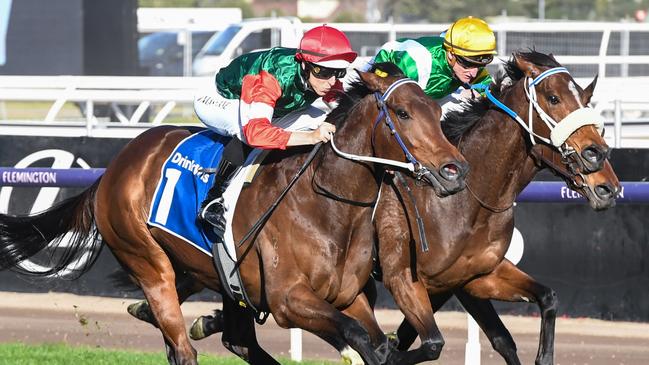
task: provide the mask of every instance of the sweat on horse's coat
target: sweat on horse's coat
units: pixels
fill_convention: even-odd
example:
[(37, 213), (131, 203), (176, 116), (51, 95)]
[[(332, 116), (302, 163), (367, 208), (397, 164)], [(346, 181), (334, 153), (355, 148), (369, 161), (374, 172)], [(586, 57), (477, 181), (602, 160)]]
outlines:
[[(372, 238), (371, 210), (317, 194), (312, 187), (313, 180), (339, 196), (363, 202), (377, 194), (379, 165), (341, 160), (329, 146), (325, 146), (257, 235), (253, 237), (254, 247), (241, 263), (241, 278), (254, 305), (261, 310), (270, 310), (278, 324), (284, 327), (298, 327), (313, 332), (337, 348), (350, 344), (369, 365), (415, 363), (421, 354), (395, 351), (377, 325), (362, 289), (370, 275)], [(0, 216), (0, 269), (10, 268), (30, 274), (19, 263), (41, 251), (53, 252), (59, 239), (69, 231), (76, 232), (70, 244), (58, 249), (52, 274), (65, 268), (80, 254), (97, 254), (104, 242), (144, 292), (156, 325), (164, 337), (169, 364), (197, 364), (196, 352), (189, 341), (179, 305), (192, 293), (206, 287), (220, 292), (221, 287), (211, 258), (167, 232), (146, 223), (162, 166), (176, 145), (191, 134), (186, 127), (160, 126), (148, 130), (129, 143), (113, 160), (99, 181), (79, 195), (35, 216)], [(430, 101), (417, 85), (403, 84), (386, 99), (389, 112), (404, 143), (416, 158), (442, 180), (432, 186), (438, 194), (451, 195), (463, 187), (466, 163), (459, 153), (443, 136), (439, 123), (440, 108)], [(372, 125), (378, 114), (375, 92), (384, 93), (398, 78), (359, 73), (361, 82), (332, 114), (331, 120), (337, 124), (336, 143), (347, 152), (402, 161), (405, 155), (389, 129), (382, 123)], [(273, 200), (305, 158), (305, 149), (295, 148), (270, 154), (257, 178), (242, 192), (233, 226), (234, 238), (240, 238)], [(246, 361), (256, 364), (278, 364), (256, 343), (252, 313), (223, 297), (224, 330), (222, 340), (225, 346)], [(450, 176), (439, 171), (446, 166), (455, 166), (457, 174)], [(79, 268), (81, 275), (90, 266)], [(96, 238), (87, 244), (87, 236)]]
[[(557, 307), (556, 293), (530, 277), (504, 258), (514, 229), (514, 215), (512, 205), (516, 197), (540, 169), (547, 168), (564, 179), (569, 186), (587, 197), (593, 209), (599, 210), (613, 207), (620, 184), (607, 158), (606, 144), (594, 125), (583, 125), (567, 138), (565, 149), (575, 151), (572, 155), (562, 156), (553, 145), (539, 143), (533, 146), (526, 131), (499, 108), (486, 99), (475, 103), (467, 112), (448, 115), (443, 125), (447, 137), (457, 145), (472, 167), (467, 179), (467, 189), (442, 200), (411, 183), (426, 229), (430, 250), (423, 253), (417, 245), (411, 205), (402, 186), (386, 179), (375, 222), (379, 244), (379, 254), (385, 285), (406, 317), (398, 332), (399, 349), (408, 349), (418, 334), (422, 343), (431, 347), (432, 359), (437, 357), (444, 343), (432, 313), (454, 294), (478, 322), (496, 350), (503, 356), (508, 364), (519, 364), (515, 343), (488, 299), (538, 303), (541, 314), (541, 329), (536, 365), (553, 364), (554, 324)], [(526, 77), (534, 78), (546, 70), (560, 66), (552, 57), (536, 52), (516, 53), (506, 65), (506, 74), (497, 79), (491, 90), (502, 102), (522, 116), (527, 117), (528, 103), (524, 90)], [(557, 121), (588, 103), (595, 86), (594, 82), (584, 90), (579, 89), (579, 100), (575, 99), (572, 88), (575, 82), (566, 72), (550, 76), (537, 85), (538, 102)], [(534, 130), (549, 136), (549, 131), (544, 122), (534, 115)], [(592, 155), (597, 156), (597, 161), (581, 161)]]

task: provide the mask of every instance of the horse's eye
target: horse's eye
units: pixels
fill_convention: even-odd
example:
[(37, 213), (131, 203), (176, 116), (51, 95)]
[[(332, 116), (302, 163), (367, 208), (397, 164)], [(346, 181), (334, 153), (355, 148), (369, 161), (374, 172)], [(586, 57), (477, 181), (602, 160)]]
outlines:
[(409, 115), (406, 111), (402, 109), (398, 109), (397, 111), (396, 109), (396, 114), (399, 119), (409, 119)]
[(549, 102), (553, 105), (555, 105), (559, 103), (560, 102), (558, 97), (555, 95), (550, 95), (548, 98)]

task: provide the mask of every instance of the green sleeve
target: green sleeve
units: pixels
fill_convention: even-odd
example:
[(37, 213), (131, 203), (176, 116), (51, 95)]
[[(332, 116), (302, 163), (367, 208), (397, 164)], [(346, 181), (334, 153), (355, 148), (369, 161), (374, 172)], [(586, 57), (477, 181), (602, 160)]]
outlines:
[(419, 79), (419, 75), (416, 63), (412, 58), (410, 54), (406, 51), (400, 51), (381, 49), (377, 54), (374, 59), (373, 63), (390, 62), (394, 64), (403, 72), (406, 77), (416, 81)]

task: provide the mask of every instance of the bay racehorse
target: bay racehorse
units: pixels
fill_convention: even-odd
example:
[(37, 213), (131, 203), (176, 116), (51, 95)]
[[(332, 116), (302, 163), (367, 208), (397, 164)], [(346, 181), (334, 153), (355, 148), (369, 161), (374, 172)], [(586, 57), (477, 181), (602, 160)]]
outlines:
[[(508, 364), (520, 364), (513, 339), (500, 320), (490, 301), (533, 302), (540, 307), (541, 327), (536, 364), (552, 364), (557, 297), (554, 291), (536, 281), (504, 258), (514, 230), (513, 201), (541, 169), (548, 168), (586, 198), (593, 209), (600, 210), (614, 206), (620, 184), (608, 160), (609, 149), (601, 135), (601, 118), (587, 107), (596, 83), (596, 79), (585, 89), (581, 88), (570, 75), (552, 56), (531, 51), (516, 53), (505, 65), (505, 72), (491, 88), (495, 102), (505, 104), (503, 109), (487, 99), (473, 103), (469, 111), (448, 116), (442, 124), (447, 137), (457, 145), (472, 167), (467, 177), (467, 189), (446, 199), (438, 199), (419, 184), (396, 177), (387, 178), (377, 207), (375, 224), (379, 241), (378, 248), (384, 283), (406, 317), (397, 334), (400, 349), (407, 349), (417, 336), (439, 356), (444, 341), (434, 321), (433, 312), (455, 293), (468, 312), (472, 314), (489, 338), (494, 349), (502, 355)], [(414, 201), (423, 220), (429, 249), (425, 252), (420, 248)]]
[[(339, 348), (347, 344), (358, 351), (368, 364), (413, 363), (408, 354), (393, 352), (377, 324), (362, 290), (371, 272), (373, 236), (371, 206), (377, 194), (383, 164), (341, 158), (329, 144), (319, 150), (313, 162), (281, 202), (265, 225), (253, 236), (254, 247), (240, 264), (242, 281), (252, 304), (261, 310), (271, 312), (279, 326), (304, 328)], [(104, 242), (138, 286), (143, 290), (153, 322), (162, 332), (170, 364), (197, 364), (196, 352), (189, 341), (179, 304), (199, 288), (222, 289), (212, 258), (177, 237), (146, 223), (152, 199), (165, 161), (178, 143), (193, 133), (186, 127), (161, 126), (148, 130), (133, 140), (113, 159), (101, 179), (82, 193), (38, 214), (30, 216), (0, 215), (0, 268), (41, 276), (53, 275), (69, 266), (79, 255), (91, 253), (95, 259)], [(379, 73), (359, 73), (360, 80), (328, 118), (338, 126), (333, 139), (340, 150), (356, 156), (371, 156), (413, 167), (413, 174), (442, 196), (462, 190), (467, 169), (465, 160), (444, 137), (439, 124), (440, 108), (426, 97), (416, 83)], [(306, 159), (305, 150), (300, 148), (271, 154), (250, 186), (243, 191), (237, 206), (233, 226), (235, 241), (241, 238), (271, 204)], [(224, 346), (245, 360), (257, 364), (277, 364), (254, 340), (254, 315), (224, 296)], [(40, 252), (52, 253), (53, 269), (39, 274), (18, 264)], [(72, 232), (72, 239), (63, 248), (56, 245), (67, 232)], [(90, 269), (88, 265), (77, 269), (79, 275)], [(239, 245), (237, 249), (239, 256), (247, 246)], [(190, 284), (178, 288), (176, 281)]]

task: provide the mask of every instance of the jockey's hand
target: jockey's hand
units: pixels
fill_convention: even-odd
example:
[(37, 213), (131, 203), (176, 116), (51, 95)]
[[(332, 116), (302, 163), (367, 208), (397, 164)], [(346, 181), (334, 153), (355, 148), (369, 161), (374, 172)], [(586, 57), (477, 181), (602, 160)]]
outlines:
[(473, 89), (465, 89), (460, 92), (460, 97), (463, 99), (475, 99), (479, 97), (480, 97), (480, 93)]
[(326, 122), (323, 122), (317, 129), (311, 132), (313, 140), (313, 144), (320, 142), (328, 142), (331, 138), (336, 129), (334, 125)]

